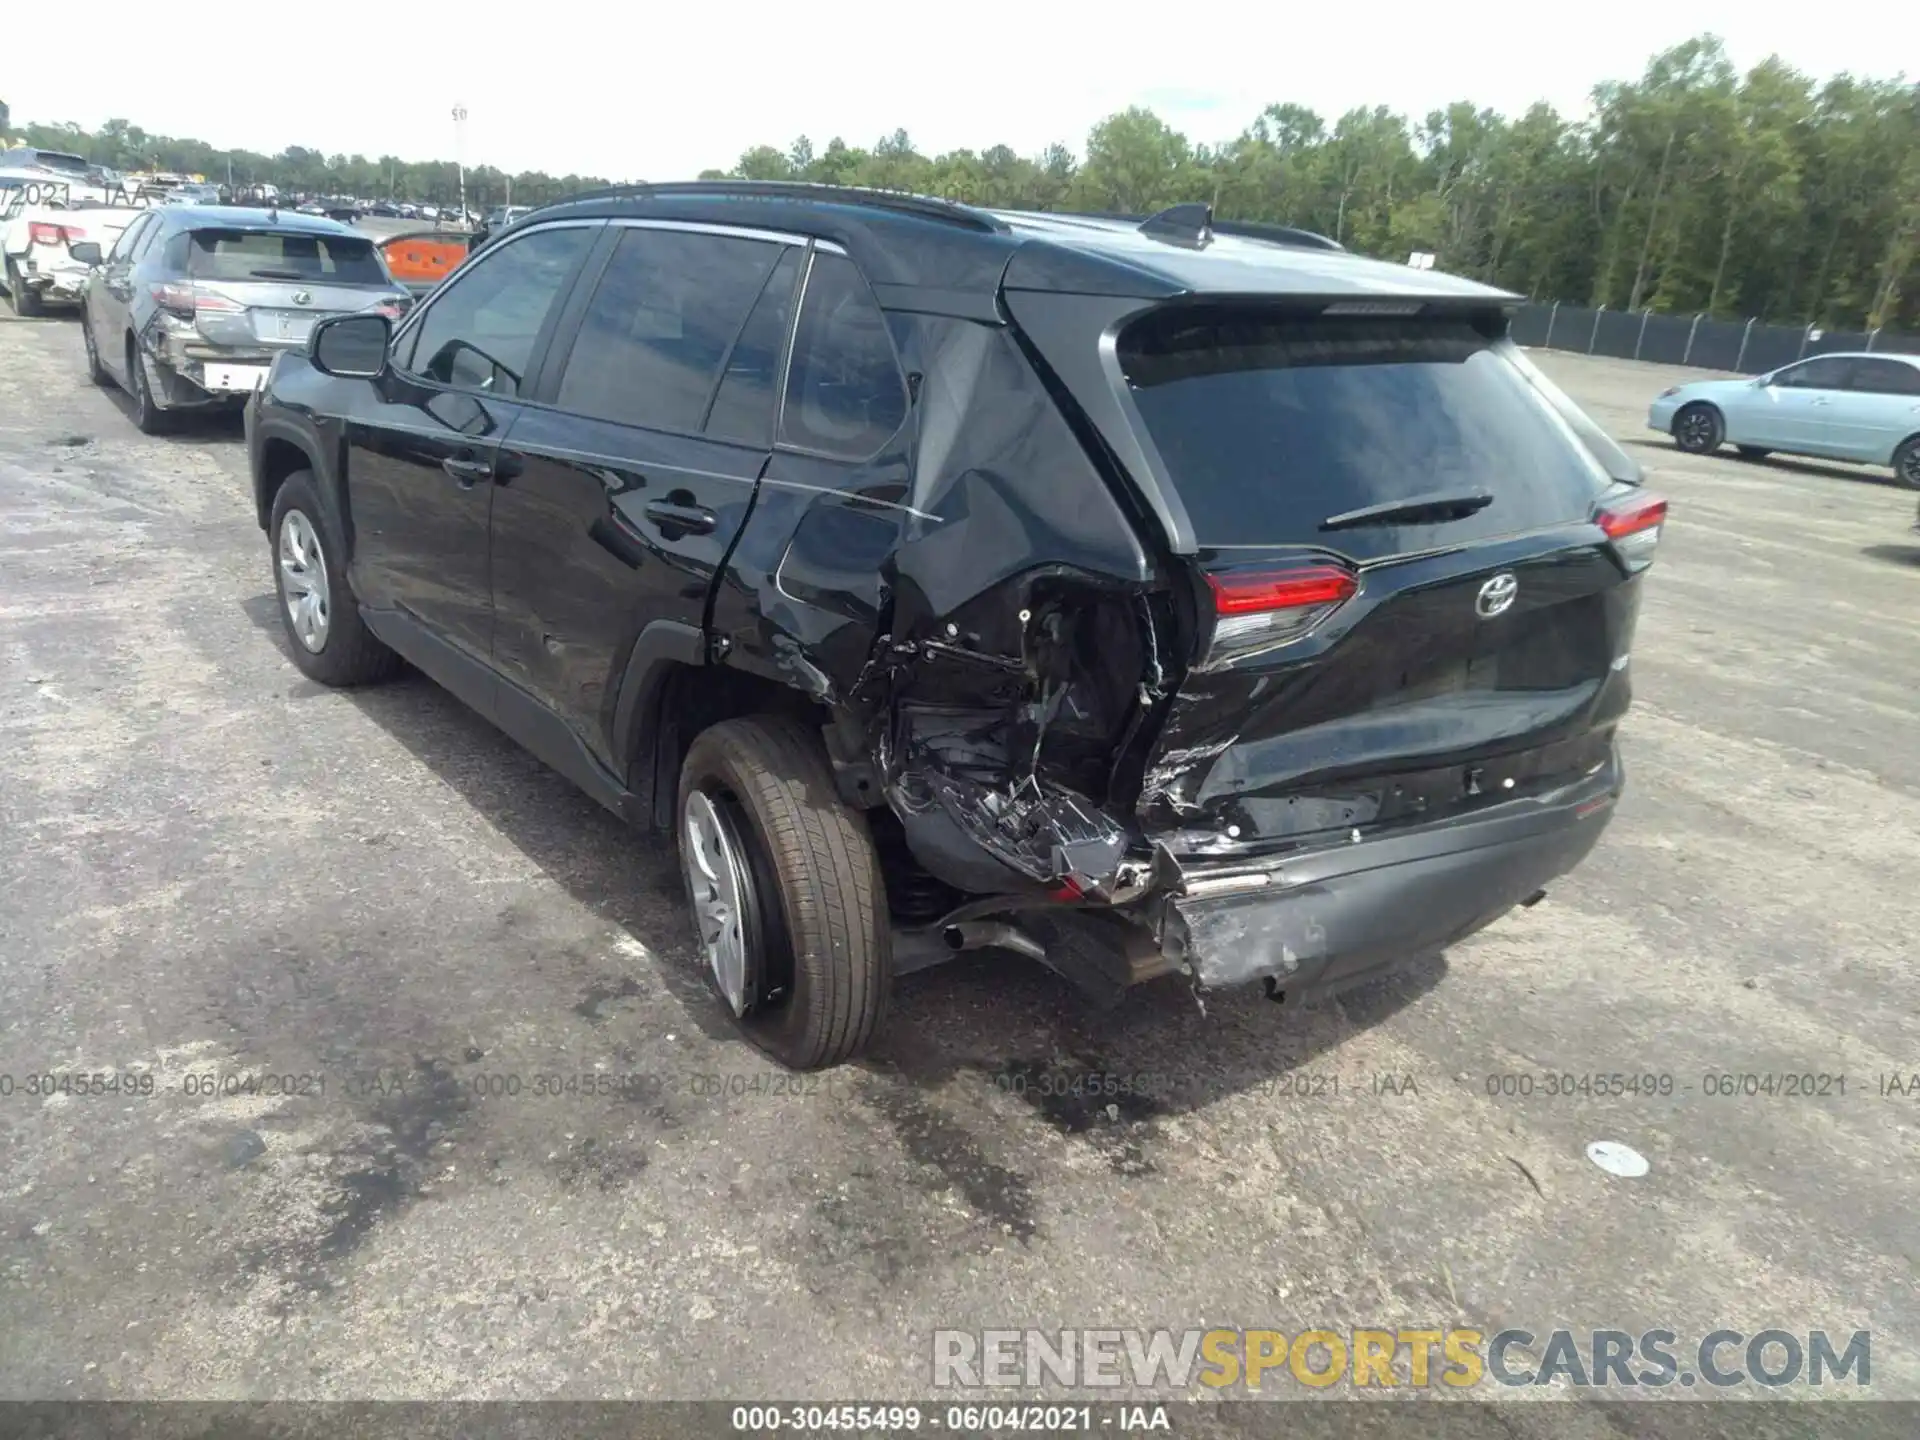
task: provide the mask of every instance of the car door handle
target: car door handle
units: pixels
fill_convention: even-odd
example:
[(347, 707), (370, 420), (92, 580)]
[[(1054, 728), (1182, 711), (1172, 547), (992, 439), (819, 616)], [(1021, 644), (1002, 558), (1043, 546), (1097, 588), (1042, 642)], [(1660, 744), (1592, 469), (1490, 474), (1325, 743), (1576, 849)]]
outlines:
[(1832, 403), (1829, 398), (1821, 397), (1815, 397), (1812, 402), (1813, 405), (1820, 406), (1826, 406)]
[(488, 461), (449, 457), (441, 462), (441, 467), (446, 474), (461, 484), (462, 488), (468, 488), (490, 477), (492, 466)]
[(645, 516), (666, 531), (674, 530), (684, 534), (709, 534), (716, 528), (717, 518), (711, 510), (697, 505), (676, 503), (668, 500), (657, 500), (648, 503), (644, 509)]

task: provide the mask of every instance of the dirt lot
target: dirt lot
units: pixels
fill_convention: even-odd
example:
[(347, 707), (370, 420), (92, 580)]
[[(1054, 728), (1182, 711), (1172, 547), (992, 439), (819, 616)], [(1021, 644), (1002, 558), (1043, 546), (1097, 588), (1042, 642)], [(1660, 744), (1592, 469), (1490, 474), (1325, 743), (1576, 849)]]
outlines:
[[(1882, 1095), (1880, 1077), (1920, 1072), (1912, 947), (1920, 857), (1920, 554), (1912, 494), (1847, 467), (1687, 458), (1641, 428), (1645, 402), (1671, 372), (1545, 355), (1541, 361), (1642, 457), (1676, 505), (1637, 639), (1627, 800), (1592, 861), (1543, 902), (1389, 984), (1300, 1011), (1241, 994), (1198, 1007), (1172, 983), (1103, 1013), (1021, 962), (976, 958), (906, 979), (880, 1052), (791, 1096), (721, 1022), (694, 969), (672, 863), (420, 677), (349, 695), (304, 682), (284, 654), (236, 423), (143, 439), (115, 394), (88, 386), (71, 320), (0, 324), (0, 1069), (0, 1326), (0, 1393), (16, 1397), (869, 1397), (928, 1393), (933, 1328), (1109, 1326), (1670, 1328), (1687, 1344), (1714, 1329), (1873, 1330), (1872, 1394), (1920, 1399), (1919, 1099)], [(1671, 1075), (1671, 1095), (1495, 1097), (1501, 1075)], [(1494, 1433), (1632, 1433), (1611, 1411), (1508, 1406)], [(1708, 1096), (1706, 1075), (1843, 1074), (1845, 1094)], [(33, 1074), (99, 1070), (156, 1076), (154, 1096), (29, 1093)], [(1595, 1139), (1625, 1141), (1652, 1163), (1644, 1179), (1610, 1178), (1584, 1156)], [(1049, 1095), (1073, 1075), (1118, 1076), (1146, 1096)], [(622, 1076), (617, 1093), (535, 1094), (542, 1076)]]

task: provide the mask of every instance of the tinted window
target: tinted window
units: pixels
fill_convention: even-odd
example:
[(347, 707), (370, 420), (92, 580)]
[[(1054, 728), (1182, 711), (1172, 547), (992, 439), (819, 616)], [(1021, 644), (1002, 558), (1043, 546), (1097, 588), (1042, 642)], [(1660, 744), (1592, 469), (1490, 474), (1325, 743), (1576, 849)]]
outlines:
[(810, 270), (794, 346), (780, 433), (781, 443), (850, 459), (863, 459), (874, 454), (899, 428), (906, 416), (906, 395), (882, 313), (850, 259), (819, 251)]
[(706, 433), (713, 438), (762, 445), (771, 443), (779, 368), (788, 333), (793, 297), (803, 261), (800, 249), (789, 247), (772, 273), (727, 359), (706, 425)]
[(188, 271), (194, 278), (221, 281), (275, 280), (385, 287), (389, 282), (371, 242), (363, 237), (311, 234), (279, 230), (199, 229), (192, 232), (188, 253)]
[(112, 246), (107, 257), (110, 261), (130, 256), (136, 243), (155, 226), (154, 217), (144, 214), (135, 219), (127, 229), (123, 230)]
[(162, 227), (157, 219), (151, 219), (136, 238), (136, 242), (129, 254), (129, 258), (135, 262), (140, 261), (151, 250), (161, 234)]
[(412, 335), (403, 339), (404, 367), (447, 385), (505, 395), (518, 395), (542, 325), (573, 270), (598, 232), (592, 227), (568, 227), (531, 232), (483, 255), (450, 279), (445, 290), (426, 311)]
[[(1142, 418), (1180, 494), (1200, 545), (1331, 543), (1362, 558), (1585, 518), (1605, 478), (1596, 461), (1495, 340), (1466, 322), (1230, 314), (1182, 309), (1151, 316), (1122, 335), (1120, 358)], [(1347, 512), (1422, 495), (1487, 492), (1493, 502), (1469, 516), (1445, 522), (1394, 523), (1322, 532), (1321, 522)]]
[(1852, 360), (1836, 357), (1821, 357), (1788, 368), (1777, 373), (1772, 383), (1777, 386), (1791, 388), (1842, 389), (1847, 387), (1853, 368)]
[(689, 433), (699, 433), (723, 362), (783, 248), (770, 242), (676, 230), (626, 229), (596, 289), (570, 353), (555, 403), (565, 410), (633, 425)]
[(1894, 360), (1865, 358), (1854, 361), (1854, 370), (1850, 388), (1857, 391), (1896, 395), (1920, 395), (1920, 367)]

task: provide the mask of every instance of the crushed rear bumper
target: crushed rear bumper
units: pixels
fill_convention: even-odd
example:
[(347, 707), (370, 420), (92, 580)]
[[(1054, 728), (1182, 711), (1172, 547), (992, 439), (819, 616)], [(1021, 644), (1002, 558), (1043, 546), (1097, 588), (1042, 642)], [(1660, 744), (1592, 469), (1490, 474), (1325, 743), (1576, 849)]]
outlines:
[(1266, 979), (1293, 995), (1336, 990), (1455, 943), (1541, 891), (1584, 859), (1604, 829), (1625, 779), (1616, 753), (1600, 769), (1559, 790), (1498, 805), (1462, 819), (1333, 847), (1278, 857), (1263, 866), (1187, 867), (1182, 891), (1168, 895), (1159, 906), (1158, 927), (1161, 951), (1203, 987), (1228, 987)]

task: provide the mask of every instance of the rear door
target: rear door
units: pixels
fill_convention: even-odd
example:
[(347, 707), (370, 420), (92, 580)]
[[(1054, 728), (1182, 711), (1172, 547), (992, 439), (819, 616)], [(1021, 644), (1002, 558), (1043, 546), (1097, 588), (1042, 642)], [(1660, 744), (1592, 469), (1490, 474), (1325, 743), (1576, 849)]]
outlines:
[(1189, 669), (1148, 761), (1140, 808), (1151, 829), (1186, 829), (1195, 848), (1217, 839), (1253, 843), (1434, 816), (1599, 764), (1627, 698), (1624, 669), (1632, 612), (1629, 576), (1593, 519), (1613, 481), (1502, 337), (1499, 318), (1387, 317), (1167, 306), (1121, 333), (1117, 356), (1135, 412), (1184, 506), (1197, 546), (1190, 565), (1197, 622)]
[(530, 232), (490, 253), (446, 286), (396, 338), (390, 372), (373, 382), (355, 383), (355, 405), (344, 415), (349, 504), (354, 530), (353, 580), (356, 595), (368, 606), (400, 610), (472, 658), (491, 661), (493, 630), (488, 535), (499, 445), (520, 412), (524, 393), (533, 383), (559, 312), (600, 229), (598, 222), (560, 223)]
[(615, 222), (608, 229), (601, 274), (569, 312), (537, 404), (524, 411), (508, 439), (493, 511), (492, 558), (500, 672), (550, 707), (604, 764), (618, 764), (611, 726), (619, 678), (641, 628), (657, 619), (703, 628), (712, 581), (747, 516), (772, 444), (774, 372), (785, 349), (791, 301), (805, 258), (804, 244), (780, 236), (648, 222)]
[(1907, 436), (1920, 432), (1920, 366), (1897, 358), (1855, 357), (1847, 395), (1828, 409), (1836, 450), (1848, 458), (1867, 463), (1887, 463), (1895, 447)]

